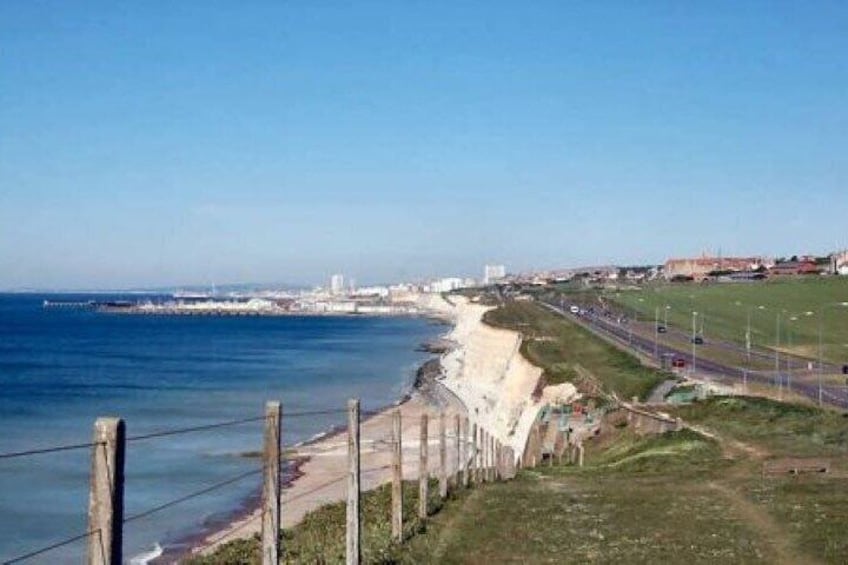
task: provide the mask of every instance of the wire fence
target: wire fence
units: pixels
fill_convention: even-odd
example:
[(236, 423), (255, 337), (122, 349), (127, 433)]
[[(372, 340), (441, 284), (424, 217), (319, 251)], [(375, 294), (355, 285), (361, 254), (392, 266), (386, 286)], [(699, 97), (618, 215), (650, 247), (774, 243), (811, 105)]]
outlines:
[[(358, 401), (352, 402), (345, 408), (284, 412), (278, 403), (267, 403), (265, 415), (191, 426), (158, 430), (136, 435), (125, 435), (123, 421), (116, 418), (100, 418), (95, 423), (95, 441), (0, 453), (0, 460), (42, 455), (64, 451), (91, 449), (91, 470), (87, 530), (6, 559), (2, 563), (21, 563), (85, 539), (87, 563), (120, 563), (123, 559), (121, 542), (126, 526), (218, 491), (261, 478), (262, 506), (253, 514), (214, 536), (192, 552), (208, 550), (219, 542), (260, 530), (263, 555), (280, 556), (280, 506), (297, 502), (309, 510), (330, 501), (347, 498), (347, 507), (358, 509), (347, 516), (356, 516), (357, 524), (348, 523), (347, 553), (359, 556), (359, 501), (362, 491), (361, 478), (368, 478), (369, 488), (389, 482), (395, 485), (403, 481), (403, 462), (401, 416), (400, 409), (360, 412)], [(188, 434), (209, 432), (259, 422), (264, 422), (264, 443), (261, 464), (256, 467), (179, 495), (124, 517), (124, 464), (127, 445)], [(466, 417), (461, 433), (459, 416), (455, 421), (455, 429), (447, 431), (444, 414), (429, 421), (429, 414), (423, 414), (417, 439), (420, 453), (418, 475), (424, 499), (430, 476), (438, 475), (441, 495), (446, 497), (448, 476), (457, 487), (470, 482), (492, 480), (504, 473), (497, 471), (505, 457), (501, 445), (480, 425), (470, 426)], [(333, 435), (321, 437), (320, 444), (283, 445), (280, 428), (284, 419), (345, 414), (347, 418), (347, 449), (341, 449), (345, 430), (338, 427)], [(302, 463), (321, 456), (331, 458), (323, 469), (331, 475), (317, 484), (297, 483), (297, 475), (283, 482), (285, 464)], [(403, 511), (396, 500), (393, 487), (392, 524), (401, 523)], [(361, 438), (362, 424), (382, 421), (391, 417), (391, 425), (370, 425), (369, 437)], [(438, 427), (434, 443), (429, 440), (428, 427), (437, 423)], [(448, 469), (448, 438), (452, 446), (453, 470)], [(393, 526), (392, 535), (400, 537), (399, 529)], [(318, 495), (333, 487), (337, 488), (326, 495)], [(429, 453), (436, 443), (435, 457)]]

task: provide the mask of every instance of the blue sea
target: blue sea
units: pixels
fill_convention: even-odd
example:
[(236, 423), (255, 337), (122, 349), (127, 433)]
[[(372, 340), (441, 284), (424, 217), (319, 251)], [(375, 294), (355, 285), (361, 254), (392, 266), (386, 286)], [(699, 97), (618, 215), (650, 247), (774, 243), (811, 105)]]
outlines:
[[(128, 297), (9, 295), (0, 295), (0, 453), (91, 442), (93, 421), (99, 416), (121, 416), (129, 436), (263, 415), (266, 400), (281, 400), (284, 413), (344, 408), (347, 398), (360, 397), (364, 411), (390, 405), (410, 389), (416, 369), (428, 356), (415, 348), (443, 332), (444, 328), (422, 318), (327, 317), (168, 317), (96, 313), (91, 310), (42, 308), (43, 300), (102, 300)], [(80, 449), (0, 460), (0, 562), (86, 531), (90, 450)], [(262, 422), (128, 443), (126, 457), (125, 516), (130, 516), (259, 467), (259, 460), (242, 455), (262, 448)], [(258, 475), (125, 525), (125, 559), (150, 551), (158, 543), (168, 549), (233, 515), (258, 493)], [(283, 419), (283, 442), (294, 445), (345, 421), (344, 414)], [(79, 563), (85, 557), (85, 542), (77, 542), (31, 559), (32, 563)]]

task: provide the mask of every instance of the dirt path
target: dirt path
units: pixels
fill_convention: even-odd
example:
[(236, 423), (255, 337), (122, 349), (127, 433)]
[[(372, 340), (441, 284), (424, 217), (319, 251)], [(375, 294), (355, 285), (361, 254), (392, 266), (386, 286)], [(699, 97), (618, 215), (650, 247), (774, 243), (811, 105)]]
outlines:
[[(708, 487), (724, 498), (746, 524), (760, 534), (761, 538), (774, 552), (774, 556), (769, 556), (769, 562), (788, 565), (801, 564), (815, 564), (820, 562), (805, 555), (801, 555), (791, 543), (791, 532), (778, 522), (765, 510), (749, 500), (745, 494), (722, 480), (708, 482)], [(709, 429), (700, 426), (688, 425), (689, 428), (718, 442), (726, 458), (749, 463), (737, 465), (730, 469), (722, 479), (729, 480), (739, 478), (750, 477), (753, 467), (760, 465), (771, 453), (760, 446), (754, 445), (732, 438), (726, 438)]]
[(799, 554), (790, 541), (790, 532), (786, 529), (761, 508), (747, 499), (744, 493), (738, 491), (728, 485), (714, 481), (710, 481), (707, 486), (715, 491), (729, 503), (745, 524), (760, 534), (761, 539), (773, 550), (774, 555), (765, 557), (769, 563), (792, 565), (811, 565), (821, 563), (805, 555)]

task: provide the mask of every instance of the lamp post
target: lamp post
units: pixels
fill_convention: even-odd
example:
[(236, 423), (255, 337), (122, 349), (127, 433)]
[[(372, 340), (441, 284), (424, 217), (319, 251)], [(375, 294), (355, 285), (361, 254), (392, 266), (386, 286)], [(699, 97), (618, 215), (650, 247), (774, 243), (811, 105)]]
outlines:
[(659, 309), (658, 305), (655, 309), (654, 335), (654, 357), (658, 359), (658, 338), (659, 330), (658, 332), (659, 318)]
[(787, 322), (787, 345), (789, 352), (786, 357), (786, 368), (787, 372), (786, 383), (786, 387), (787, 393), (791, 393), (792, 362), (792, 326), (790, 323), (798, 320), (797, 316), (792, 315)]
[(692, 334), (691, 338), (692, 352), (692, 373), (694, 376), (696, 369), (696, 343), (695, 339), (696, 335), (696, 321), (698, 313), (697, 311), (692, 311)]
[(780, 340), (780, 311), (778, 311), (776, 315), (776, 323), (775, 346), (775, 378), (777, 382), (779, 398), (782, 398), (782, 390), (780, 374), (779, 354)]
[(750, 366), (751, 359), (751, 320), (753, 307), (749, 307), (747, 314), (747, 323), (745, 336), (747, 361)]
[(823, 402), (823, 329), (824, 315), (827, 308), (837, 306), (844, 307), (848, 307), (848, 301), (823, 304), (819, 307), (818, 314), (818, 404), (821, 406)]

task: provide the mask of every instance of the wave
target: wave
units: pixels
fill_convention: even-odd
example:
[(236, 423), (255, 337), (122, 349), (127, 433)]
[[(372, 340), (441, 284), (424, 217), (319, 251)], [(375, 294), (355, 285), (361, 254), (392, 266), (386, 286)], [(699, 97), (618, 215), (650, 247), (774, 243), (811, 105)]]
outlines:
[(146, 565), (163, 554), (163, 549), (157, 541), (154, 545), (152, 550), (138, 554), (129, 560), (129, 565)]

